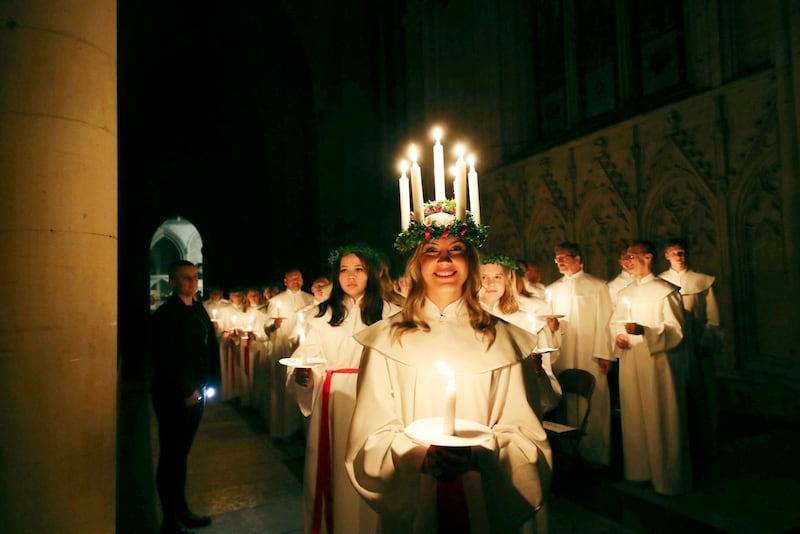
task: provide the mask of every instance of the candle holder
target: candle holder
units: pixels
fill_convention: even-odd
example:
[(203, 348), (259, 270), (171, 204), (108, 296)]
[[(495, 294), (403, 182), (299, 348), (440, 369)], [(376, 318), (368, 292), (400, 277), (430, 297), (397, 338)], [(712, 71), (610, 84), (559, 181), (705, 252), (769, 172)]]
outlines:
[(479, 445), (491, 439), (493, 435), (491, 428), (471, 420), (461, 419), (455, 419), (455, 435), (443, 434), (443, 418), (439, 417), (419, 419), (407, 426), (404, 431), (406, 435), (416, 442), (425, 445), (431, 445), (457, 447), (463, 447)]

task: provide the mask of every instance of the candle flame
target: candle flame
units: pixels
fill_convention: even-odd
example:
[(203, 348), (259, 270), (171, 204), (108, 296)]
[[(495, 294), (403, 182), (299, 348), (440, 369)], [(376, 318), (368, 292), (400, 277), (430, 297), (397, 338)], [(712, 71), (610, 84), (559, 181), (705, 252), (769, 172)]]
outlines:
[(409, 164), (407, 160), (403, 159), (398, 163), (398, 167), (402, 174), (405, 175), (408, 170), (409, 166)]
[(459, 159), (463, 158), (464, 155), (466, 151), (464, 145), (460, 144), (456, 145), (456, 146), (454, 150), (455, 154), (459, 157)]
[(413, 144), (411, 144), (408, 151), (409, 158), (411, 159), (413, 163), (417, 163), (417, 158), (418, 154), (416, 146)]
[(546, 291), (545, 289), (546, 301), (549, 302), (552, 300), (552, 294), (550, 290), (548, 288)]
[(631, 302), (628, 298), (624, 297), (622, 299), (621, 297), (621, 302), (626, 305), (626, 307), (630, 308), (631, 306)]
[(432, 131), (432, 133), (437, 143), (439, 143), (441, 139), (442, 133), (442, 129), (439, 127), (434, 127)]
[(476, 158), (474, 154), (469, 154), (467, 158), (467, 161), (471, 168), (471, 170), (474, 170), (475, 162), (476, 162)]
[(439, 371), (446, 375), (449, 379), (448, 384), (448, 389), (454, 382), (455, 376), (452, 370), (441, 360), (437, 360), (435, 363)]

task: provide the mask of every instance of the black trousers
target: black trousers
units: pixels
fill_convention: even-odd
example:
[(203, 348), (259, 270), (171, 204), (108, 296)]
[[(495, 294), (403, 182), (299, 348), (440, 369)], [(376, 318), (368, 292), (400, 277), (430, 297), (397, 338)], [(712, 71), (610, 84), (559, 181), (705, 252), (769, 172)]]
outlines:
[(156, 482), (165, 522), (175, 520), (188, 510), (185, 491), (188, 457), (193, 441), (204, 411), (204, 399), (191, 407), (186, 407), (182, 400), (168, 399), (154, 392), (153, 403), (158, 422), (159, 446), (159, 455)]

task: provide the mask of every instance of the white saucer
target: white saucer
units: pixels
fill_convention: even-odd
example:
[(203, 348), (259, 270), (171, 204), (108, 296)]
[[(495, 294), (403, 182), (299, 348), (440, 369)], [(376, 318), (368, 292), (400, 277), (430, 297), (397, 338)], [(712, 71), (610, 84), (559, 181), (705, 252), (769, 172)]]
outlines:
[(563, 318), (566, 316), (562, 314), (549, 314), (547, 315), (536, 315), (537, 318), (541, 320), (546, 320), (549, 318), (554, 318), (558, 319)]
[(279, 360), (280, 364), (290, 367), (301, 368), (310, 368), (319, 365), (327, 363), (327, 360), (324, 358), (316, 357), (314, 358), (308, 358), (304, 361), (303, 359), (299, 358), (283, 358)]
[(560, 349), (555, 348), (545, 347), (544, 347), (538, 347), (531, 353), (536, 354), (545, 354), (554, 352)]
[(489, 427), (470, 420), (460, 419), (455, 419), (455, 429), (456, 435), (447, 435), (442, 433), (442, 417), (418, 419), (405, 428), (405, 434), (418, 443), (442, 446), (462, 447), (478, 445), (490, 439), (493, 434)]

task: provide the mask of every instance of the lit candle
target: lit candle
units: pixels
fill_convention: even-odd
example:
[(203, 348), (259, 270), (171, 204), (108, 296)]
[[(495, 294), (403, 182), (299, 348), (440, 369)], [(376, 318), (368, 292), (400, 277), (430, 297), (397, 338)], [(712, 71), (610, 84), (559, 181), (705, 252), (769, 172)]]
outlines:
[(546, 302), (548, 303), (549, 307), (549, 311), (550, 315), (553, 315), (554, 313), (552, 301), (552, 294), (550, 290), (546, 288), (545, 292)]
[(218, 310), (215, 308), (213, 309), (212, 310), (212, 315), (213, 319), (212, 320), (216, 321), (217, 319)]
[(531, 325), (531, 332), (536, 334), (537, 330), (537, 323), (536, 318), (529, 314), (527, 314), (527, 317)]
[(451, 369), (441, 360), (437, 360), (436, 365), (441, 372), (448, 376), (448, 381), (445, 390), (444, 406), (443, 425), (443, 434), (448, 435), (455, 435), (455, 419), (456, 399), (455, 376)]
[(235, 330), (236, 328), (237, 317), (236, 314), (232, 314), (231, 318), (232, 326), (231, 330)]
[(249, 323), (247, 329), (248, 331), (252, 331), (253, 329), (254, 320), (255, 320), (254, 314), (251, 313), (249, 317)]
[(456, 218), (461, 221), (465, 221), (466, 203), (466, 164), (464, 160), (464, 146), (458, 145), (455, 150), (458, 157), (456, 164), (456, 174), (454, 182), (454, 192), (456, 207)]
[(631, 301), (627, 298), (623, 297), (622, 299), (621, 297), (621, 301), (626, 307), (626, 314), (627, 312), (626, 318), (628, 322), (632, 322), (632, 318)]
[(403, 230), (409, 229), (410, 221), (410, 197), (409, 180), (406, 174), (408, 167), (407, 161), (402, 160), (400, 164), (401, 176), (399, 180), (400, 211), (401, 217), (401, 226)]
[(280, 314), (281, 302), (277, 302), (276, 305), (276, 317), (280, 317)]
[(478, 182), (478, 176), (475, 167), (475, 156), (471, 154), (468, 158), (468, 161), (470, 168), (468, 175), (468, 180), (470, 204), (470, 210), (476, 224), (480, 224), (481, 217), (480, 212), (480, 206)]
[(424, 203), (423, 192), (420, 168), (417, 162), (417, 148), (412, 144), (409, 149), (409, 158), (411, 159), (412, 163), (410, 170), (411, 180), (411, 186), (414, 214), (414, 219), (420, 223), (424, 223)]
[(433, 129), (433, 135), (436, 141), (433, 149), (434, 157), (434, 169), (435, 191), (435, 201), (446, 200), (445, 185), (445, 174), (444, 167), (443, 148), (440, 142), (442, 131), (439, 127)]

